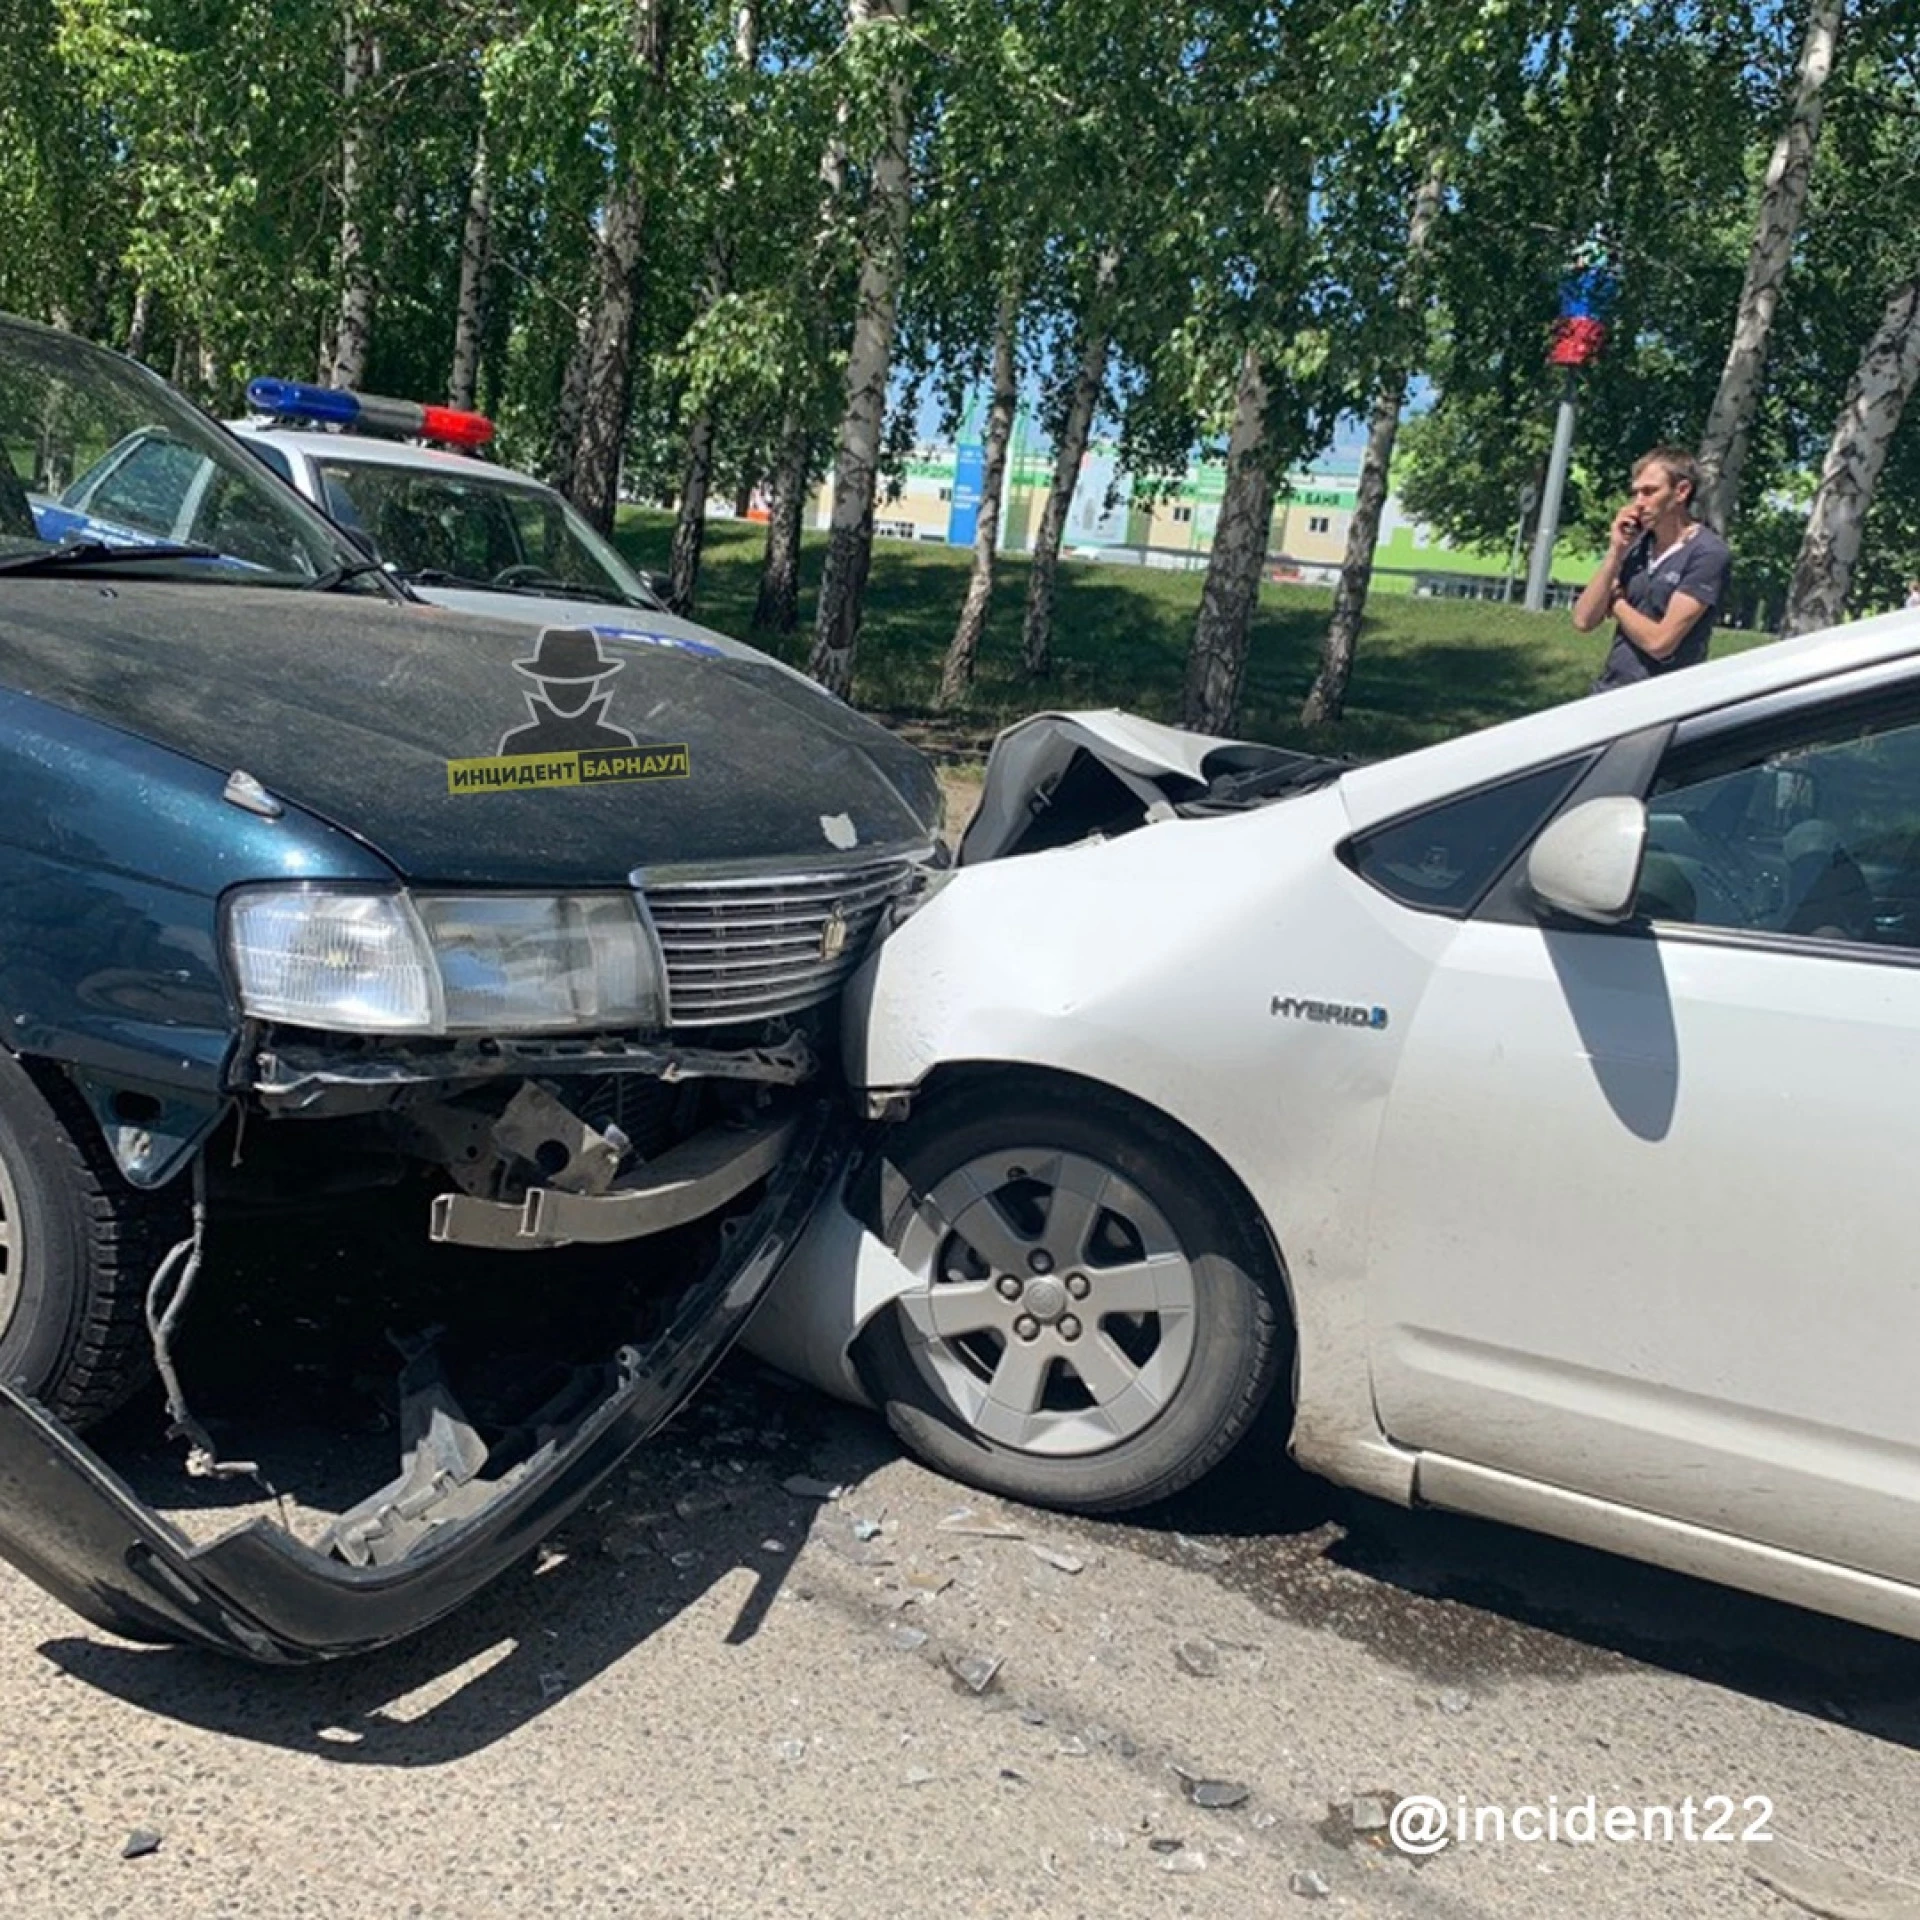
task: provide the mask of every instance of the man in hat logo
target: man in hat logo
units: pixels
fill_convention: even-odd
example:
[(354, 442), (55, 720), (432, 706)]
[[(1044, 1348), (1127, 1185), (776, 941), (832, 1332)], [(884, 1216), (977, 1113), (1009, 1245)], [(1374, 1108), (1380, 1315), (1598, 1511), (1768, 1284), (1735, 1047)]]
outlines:
[(501, 737), (497, 750), (500, 757), (563, 751), (633, 748), (636, 738), (626, 730), (606, 724), (604, 716), (612, 695), (597, 692), (601, 683), (623, 668), (624, 661), (602, 657), (597, 634), (585, 629), (548, 628), (541, 632), (534, 657), (513, 662), (515, 669), (539, 683), (539, 691), (523, 694), (532, 723), (509, 730)]

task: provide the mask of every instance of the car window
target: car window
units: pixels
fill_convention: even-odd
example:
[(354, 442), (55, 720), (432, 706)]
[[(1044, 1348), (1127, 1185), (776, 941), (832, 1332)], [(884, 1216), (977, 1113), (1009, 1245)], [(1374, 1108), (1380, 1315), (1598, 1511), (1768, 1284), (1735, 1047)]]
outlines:
[(1677, 748), (1662, 768), (1648, 797), (1648, 832), (1638, 911), (1658, 922), (1920, 949), (1920, 690), (1802, 711), (1754, 729)]
[(84, 498), (85, 510), (96, 517), (152, 534), (171, 535), (195, 479), (207, 463), (202, 453), (169, 438), (154, 435), (133, 448)]
[(246, 443), (255, 456), (281, 478), (291, 484), (294, 480), (291, 464), (283, 451), (260, 437), (249, 437)]
[(1569, 791), (1589, 762), (1586, 757), (1550, 765), (1437, 805), (1356, 838), (1345, 851), (1349, 863), (1361, 877), (1403, 904), (1458, 916), (1471, 912), (1487, 889)]

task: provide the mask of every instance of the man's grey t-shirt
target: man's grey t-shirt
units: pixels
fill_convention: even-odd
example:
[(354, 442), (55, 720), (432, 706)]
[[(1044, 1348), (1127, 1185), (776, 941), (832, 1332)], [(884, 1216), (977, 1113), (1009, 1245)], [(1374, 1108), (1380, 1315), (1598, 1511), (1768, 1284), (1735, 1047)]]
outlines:
[(1707, 657), (1709, 642), (1728, 583), (1732, 558), (1725, 542), (1712, 528), (1699, 523), (1685, 543), (1659, 557), (1654, 552), (1651, 533), (1643, 536), (1629, 554), (1620, 576), (1625, 599), (1635, 610), (1655, 620), (1664, 617), (1674, 593), (1683, 592), (1703, 603), (1705, 610), (1671, 655), (1658, 660), (1637, 649), (1616, 624), (1614, 641), (1594, 691), (1606, 690), (1699, 663)]

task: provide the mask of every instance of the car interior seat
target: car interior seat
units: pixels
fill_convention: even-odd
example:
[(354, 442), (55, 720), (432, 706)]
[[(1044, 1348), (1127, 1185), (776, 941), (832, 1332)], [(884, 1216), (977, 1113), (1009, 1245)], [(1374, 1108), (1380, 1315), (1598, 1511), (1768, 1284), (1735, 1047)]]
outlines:
[(1829, 821), (1816, 819), (1801, 822), (1786, 833), (1782, 849), (1787, 865), (1786, 911), (1781, 931), (1808, 936), (1857, 940), (1872, 940), (1876, 929), (1875, 902), (1864, 873)]

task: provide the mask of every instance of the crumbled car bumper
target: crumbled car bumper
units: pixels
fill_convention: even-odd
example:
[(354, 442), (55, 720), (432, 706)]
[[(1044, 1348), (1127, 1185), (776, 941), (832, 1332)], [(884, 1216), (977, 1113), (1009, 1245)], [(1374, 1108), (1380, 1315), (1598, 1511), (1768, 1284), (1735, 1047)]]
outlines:
[(323, 1546), (309, 1546), (269, 1521), (256, 1520), (199, 1547), (147, 1506), (67, 1428), (14, 1391), (0, 1386), (0, 1555), (96, 1626), (136, 1640), (191, 1643), (264, 1664), (298, 1664), (364, 1651), (402, 1638), (448, 1613), (562, 1522), (629, 1451), (659, 1428), (691, 1394), (751, 1315), (822, 1192), (831, 1191), (850, 1145), (849, 1123), (824, 1103), (807, 1113), (754, 1210), (737, 1221), (714, 1265), (680, 1295), (669, 1323), (643, 1348), (624, 1348), (608, 1365), (606, 1391), (556, 1415), (534, 1448), (491, 1479), (484, 1449), (422, 1348), (403, 1375), (402, 1470), (397, 1479), (335, 1522)]

